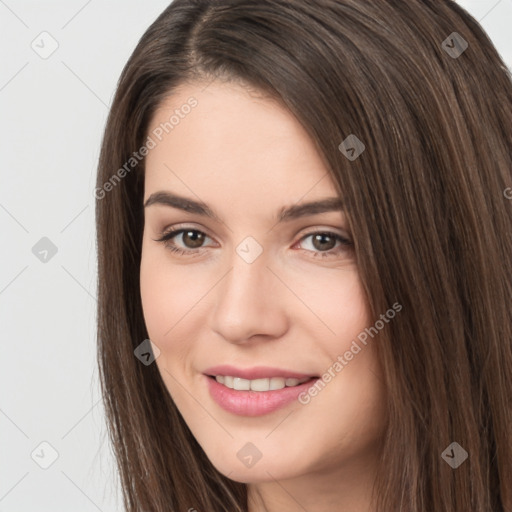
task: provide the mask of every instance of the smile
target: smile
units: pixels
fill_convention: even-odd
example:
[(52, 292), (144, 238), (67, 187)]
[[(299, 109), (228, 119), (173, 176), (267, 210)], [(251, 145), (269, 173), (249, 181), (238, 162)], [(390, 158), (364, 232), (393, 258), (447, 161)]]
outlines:
[(310, 377), (306, 377), (301, 379), (280, 377), (262, 378), (252, 380), (231, 376), (218, 375), (210, 377), (214, 378), (219, 383), (228, 388), (240, 391), (249, 391), (264, 392), (282, 389), (286, 387), (294, 387), (313, 379)]
[(241, 377), (202, 375), (206, 382), (208, 392), (213, 401), (225, 411), (240, 416), (254, 417), (264, 415), (286, 407), (298, 401), (298, 396), (304, 392), (317, 381), (319, 377), (306, 377), (301, 379), (277, 377), (261, 378), (249, 380)]

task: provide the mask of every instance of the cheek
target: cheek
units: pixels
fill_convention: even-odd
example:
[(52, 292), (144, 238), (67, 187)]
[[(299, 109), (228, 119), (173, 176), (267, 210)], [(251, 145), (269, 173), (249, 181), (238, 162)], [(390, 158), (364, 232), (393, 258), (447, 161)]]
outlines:
[(354, 335), (354, 330), (358, 331), (366, 326), (369, 320), (368, 308), (365, 294), (357, 272), (348, 272), (342, 276), (339, 284), (330, 286), (331, 293), (326, 295), (324, 299), (324, 308), (332, 322), (337, 337), (344, 338)]
[(207, 275), (202, 275), (197, 269), (193, 271), (185, 265), (181, 266), (170, 262), (168, 253), (161, 247), (143, 246), (140, 270), (140, 287), (143, 315), (149, 338), (160, 348), (160, 354), (156, 362), (170, 390), (174, 389), (173, 381), (166, 373), (165, 369), (173, 375), (193, 373), (190, 365), (192, 360), (190, 356), (196, 345), (195, 340), (200, 339), (199, 332), (203, 325), (198, 319), (204, 315), (209, 302), (207, 294), (215, 282), (215, 275), (209, 279)]
[(175, 309), (176, 295), (175, 291), (177, 283), (173, 283), (169, 276), (165, 272), (165, 267), (153, 258), (150, 250), (143, 250), (142, 255), (140, 273), (140, 284), (141, 298), (144, 317), (149, 336), (155, 341), (163, 336), (166, 330), (170, 329), (173, 314), (172, 313)]
[(368, 326), (370, 320), (366, 295), (356, 269), (351, 267), (346, 269), (329, 272), (304, 273), (290, 276), (290, 281), (294, 283), (295, 290), (302, 303), (310, 310), (304, 318), (304, 309), (299, 303), (296, 308), (302, 313), (302, 326), (305, 318), (310, 318), (309, 324), (321, 325), (321, 330), (312, 336), (320, 346), (328, 349), (329, 353), (337, 355), (346, 345), (350, 345), (352, 339)]
[(182, 371), (186, 371), (187, 354), (191, 349), (190, 340), (194, 338), (190, 333), (185, 333), (182, 328), (186, 325), (187, 313), (192, 307), (194, 297), (198, 294), (193, 291), (194, 282), (186, 279), (183, 272), (176, 268), (172, 269), (165, 257), (165, 251), (150, 247), (143, 247), (140, 271), (140, 289), (144, 320), (149, 337), (159, 349), (160, 353), (155, 362), (167, 389), (175, 402), (183, 407), (186, 402), (181, 395), (180, 385), (176, 384), (176, 379), (183, 381)]
[(147, 248), (143, 247), (140, 271), (140, 291), (144, 317), (149, 335), (157, 341), (170, 336), (174, 327), (198, 299), (198, 285), (197, 280), (187, 278), (187, 273), (178, 268), (174, 268), (169, 263), (163, 250), (151, 247)]

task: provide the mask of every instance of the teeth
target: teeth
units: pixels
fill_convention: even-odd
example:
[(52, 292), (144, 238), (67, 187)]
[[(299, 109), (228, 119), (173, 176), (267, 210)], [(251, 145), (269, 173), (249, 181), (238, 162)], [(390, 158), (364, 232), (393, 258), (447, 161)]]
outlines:
[(249, 380), (237, 377), (227, 376), (219, 376), (221, 375), (215, 377), (216, 381), (224, 385), (229, 388), (242, 391), (246, 391), (249, 390), (261, 392), (266, 391), (283, 389), (285, 387), (294, 387), (311, 379), (308, 377), (302, 379), (277, 377)]
[(237, 377), (233, 377), (233, 389), (238, 390), (250, 390), (250, 387), (251, 381), (241, 378)]
[(260, 379), (251, 380), (250, 383), (250, 389), (254, 391), (268, 391), (270, 388), (270, 379), (266, 378), (262, 378)]
[(269, 379), (269, 390), (276, 390), (284, 388), (286, 380), (283, 378), (278, 377), (274, 377)]

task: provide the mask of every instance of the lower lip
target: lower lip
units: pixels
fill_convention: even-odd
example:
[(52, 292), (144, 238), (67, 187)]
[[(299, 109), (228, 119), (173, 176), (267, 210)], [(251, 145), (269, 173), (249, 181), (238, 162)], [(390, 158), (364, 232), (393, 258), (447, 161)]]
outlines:
[(211, 396), (216, 403), (225, 410), (232, 413), (243, 416), (258, 416), (270, 413), (287, 405), (298, 399), (298, 395), (306, 391), (319, 379), (315, 378), (310, 380), (297, 386), (288, 387), (278, 390), (260, 392), (256, 391), (240, 391), (229, 388), (219, 383), (215, 379), (205, 375)]

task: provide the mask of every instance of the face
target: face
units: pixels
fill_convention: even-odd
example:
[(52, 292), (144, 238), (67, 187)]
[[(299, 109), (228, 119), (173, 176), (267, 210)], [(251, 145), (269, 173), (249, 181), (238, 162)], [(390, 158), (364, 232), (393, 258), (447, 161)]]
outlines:
[[(367, 464), (373, 456), (384, 427), (384, 391), (374, 341), (356, 349), (353, 342), (370, 323), (346, 217), (337, 203), (338, 196), (328, 170), (304, 129), (289, 112), (271, 99), (258, 96), (239, 85), (214, 82), (205, 88), (205, 84), (188, 84), (175, 91), (154, 115), (148, 133), (156, 143), (147, 156), (144, 193), (145, 219), (140, 276), (144, 318), (150, 339), (160, 351), (155, 363), (176, 406), (214, 466), (231, 479), (243, 482), (259, 482), (293, 477)], [(161, 128), (177, 109), (179, 120), (166, 134)], [(303, 205), (321, 202), (316, 208)], [(330, 371), (331, 378), (318, 378)]]

